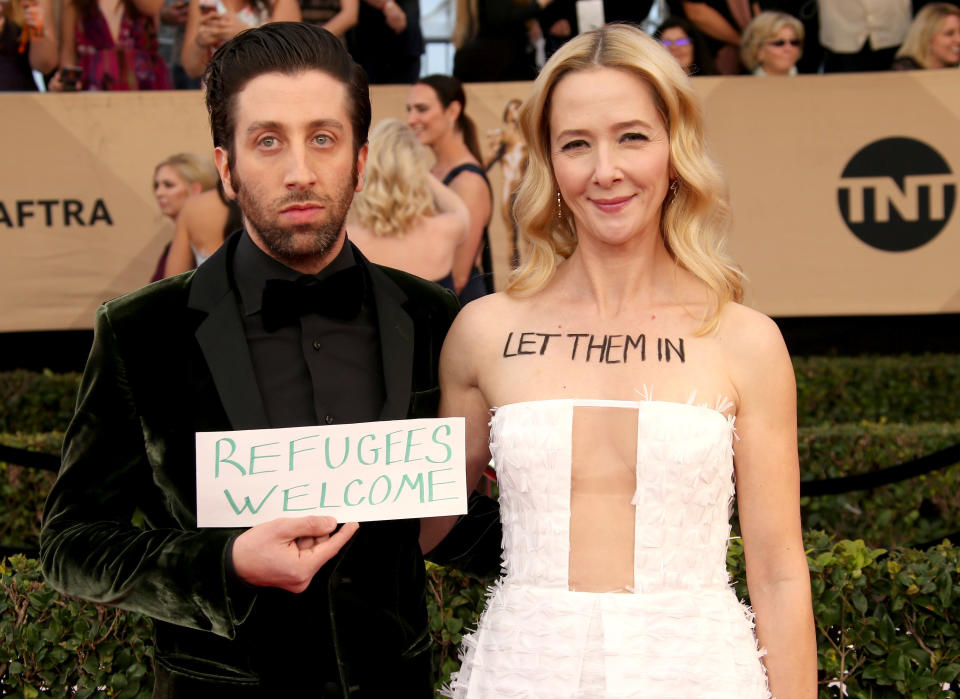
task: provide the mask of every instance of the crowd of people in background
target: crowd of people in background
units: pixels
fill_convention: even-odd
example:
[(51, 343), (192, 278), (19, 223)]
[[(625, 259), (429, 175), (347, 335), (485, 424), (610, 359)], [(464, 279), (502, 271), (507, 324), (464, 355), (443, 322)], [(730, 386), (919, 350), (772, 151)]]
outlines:
[[(453, 75), (463, 82), (532, 80), (547, 58), (567, 40), (598, 23), (629, 22), (648, 27), (693, 76), (718, 74), (791, 75), (802, 73), (950, 68), (960, 64), (960, 8), (951, 3), (920, 0), (603, 0), (587, 12), (574, 0), (446, 0), (455, 5)], [(342, 39), (374, 84), (411, 84), (420, 77), (425, 43), (421, 28), (419, 0), (0, 0), (0, 91), (199, 89), (200, 77), (215, 48), (244, 29), (272, 21), (302, 21), (324, 27)], [(654, 31), (651, 19), (662, 20)]]
[[(474, 124), (467, 115), (463, 81), (533, 80), (545, 60), (569, 39), (599, 23), (628, 22), (645, 26), (692, 76), (726, 75), (789, 76), (803, 73), (956, 68), (960, 62), (960, 8), (951, 3), (921, 0), (601, 0), (588, 12), (574, 0), (447, 0), (456, 3), (453, 75), (420, 76), (424, 43), (417, 0), (0, 0), (0, 91), (90, 91), (200, 88), (203, 71), (217, 47), (243, 30), (273, 21), (302, 21), (326, 28), (344, 42), (373, 84), (409, 84), (406, 124), (393, 119), (376, 130), (371, 145), (369, 180), (351, 215), (352, 230), (373, 261), (394, 265), (447, 286), (466, 302), (493, 291), (488, 228), (495, 206)], [(181, 153), (157, 165), (153, 186), (161, 213), (175, 222), (175, 234), (157, 263), (154, 280), (194, 268), (221, 245), (227, 234), (240, 226), (239, 212), (219, 187), (212, 161)], [(496, 156), (487, 167), (506, 155), (505, 140)]]

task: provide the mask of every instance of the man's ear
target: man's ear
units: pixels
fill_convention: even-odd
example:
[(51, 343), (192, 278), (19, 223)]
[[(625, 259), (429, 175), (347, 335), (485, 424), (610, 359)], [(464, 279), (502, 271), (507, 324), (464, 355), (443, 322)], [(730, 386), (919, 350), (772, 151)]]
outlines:
[(216, 147), (214, 152), (216, 166), (222, 183), (225, 195), (230, 199), (236, 200), (236, 193), (232, 185), (231, 171), (230, 173), (228, 152), (223, 147)]
[(357, 183), (355, 187), (355, 192), (359, 193), (363, 189), (364, 183), (365, 168), (369, 150), (369, 146), (366, 144), (362, 146), (357, 155), (357, 161), (356, 165), (357, 173)]

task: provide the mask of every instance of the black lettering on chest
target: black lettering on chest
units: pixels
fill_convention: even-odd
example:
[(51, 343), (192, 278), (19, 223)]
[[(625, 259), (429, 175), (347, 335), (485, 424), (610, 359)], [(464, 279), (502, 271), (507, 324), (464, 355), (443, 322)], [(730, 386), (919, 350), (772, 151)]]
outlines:
[[(648, 360), (647, 347), (647, 335), (643, 333), (596, 334), (590, 333), (545, 333), (533, 331), (512, 331), (507, 334), (502, 353), (503, 358), (514, 358), (524, 356), (568, 356), (570, 360), (576, 362), (606, 364), (625, 364), (631, 361), (644, 362)], [(656, 361), (663, 363), (677, 362), (686, 363), (686, 353), (684, 338), (656, 337), (656, 352)]]

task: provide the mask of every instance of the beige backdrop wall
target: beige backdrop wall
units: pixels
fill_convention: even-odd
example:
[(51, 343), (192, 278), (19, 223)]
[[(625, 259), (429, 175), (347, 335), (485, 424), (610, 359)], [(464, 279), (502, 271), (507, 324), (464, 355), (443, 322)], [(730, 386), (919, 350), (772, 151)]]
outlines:
[[(729, 247), (748, 275), (748, 303), (773, 316), (802, 316), (960, 312), (960, 215), (956, 196), (960, 155), (960, 71), (920, 71), (912, 73), (797, 77), (793, 79), (701, 78), (693, 82), (703, 98), (712, 150), (728, 177), (735, 218)], [(139, 287), (148, 279), (172, 230), (158, 213), (150, 190), (154, 163), (177, 151), (212, 151), (202, 98), (195, 92), (103, 95), (0, 95), (0, 154), (0, 332), (91, 327), (94, 309), (103, 301)], [(468, 112), (477, 123), (487, 161), (496, 141), (506, 104), (527, 94), (526, 83), (468, 85)], [(498, 287), (507, 273), (512, 242), (502, 218), (502, 162), (489, 170), (496, 198), (492, 238)], [(407, 88), (388, 86), (373, 89), (374, 120), (403, 115)], [(849, 219), (864, 219), (865, 242), (854, 234), (841, 213), (840, 201), (847, 203)], [(870, 243), (874, 236), (883, 239), (907, 250), (891, 251)], [(864, 155), (851, 164), (856, 153), (873, 144)], [(943, 167), (929, 165), (938, 155)]]

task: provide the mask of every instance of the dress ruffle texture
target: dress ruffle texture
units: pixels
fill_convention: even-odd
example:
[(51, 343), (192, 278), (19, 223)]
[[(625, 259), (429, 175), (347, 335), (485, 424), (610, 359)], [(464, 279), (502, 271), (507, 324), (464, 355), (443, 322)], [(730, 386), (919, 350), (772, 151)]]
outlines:
[[(733, 463), (734, 418), (721, 412), (729, 404), (721, 400), (713, 407), (655, 401), (549, 400), (502, 405), (491, 421), (491, 448), (498, 476), (503, 537), (503, 576), (494, 584), (476, 631), (463, 639), (460, 671), (454, 674), (445, 695), (459, 699), (550, 698), (766, 699), (770, 696), (749, 608), (738, 601), (727, 580), (726, 559), (730, 512), (734, 494)], [(569, 591), (571, 446), (574, 409), (578, 407), (626, 407), (638, 410), (633, 590), (624, 594)]]

